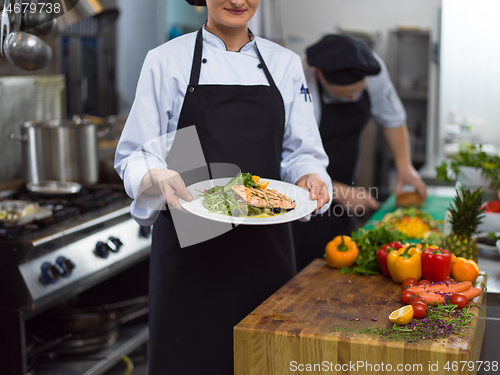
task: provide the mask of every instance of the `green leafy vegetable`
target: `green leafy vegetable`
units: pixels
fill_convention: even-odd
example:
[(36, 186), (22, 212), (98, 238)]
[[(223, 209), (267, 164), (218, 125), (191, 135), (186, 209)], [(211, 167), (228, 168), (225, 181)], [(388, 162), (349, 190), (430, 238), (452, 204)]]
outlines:
[(450, 170), (456, 175), (458, 175), (460, 166), (465, 166), (480, 169), (483, 176), (488, 179), (491, 179), (491, 187), (496, 190), (500, 187), (499, 173), (500, 169), (500, 156), (487, 154), (489, 153), (482, 151), (482, 145), (471, 146), (464, 150), (459, 151), (457, 155), (452, 156), (449, 161), (443, 161), (440, 165), (436, 167), (437, 176), (437, 180), (450, 182), (450, 179), (448, 175)]
[(340, 272), (343, 274), (370, 275), (374, 275), (379, 274), (379, 269), (376, 258), (376, 253), (379, 248), (384, 245), (396, 241), (402, 242), (407, 240), (407, 235), (395, 229), (390, 230), (385, 227), (375, 227), (377, 228), (366, 229), (362, 228), (357, 231), (359, 232), (352, 232), (351, 236), (352, 240), (356, 243), (359, 249), (359, 254), (352, 268), (343, 267)]
[(262, 210), (256, 207), (249, 206), (244, 202), (237, 199), (237, 194), (232, 190), (232, 186), (240, 185), (244, 185), (248, 187), (255, 187), (258, 185), (252, 180), (253, 175), (249, 173), (240, 173), (223, 186), (219, 185), (200, 193), (203, 197), (202, 204), (209, 212), (218, 213), (235, 216), (260, 215)]
[(493, 241), (496, 241), (497, 240), (497, 236), (496, 236), (495, 232), (490, 232), (485, 236), (489, 239)]

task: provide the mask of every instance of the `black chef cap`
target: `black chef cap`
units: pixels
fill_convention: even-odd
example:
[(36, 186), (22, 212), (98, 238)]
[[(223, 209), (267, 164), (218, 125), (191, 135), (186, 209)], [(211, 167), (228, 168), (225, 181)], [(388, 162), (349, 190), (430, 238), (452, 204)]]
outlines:
[(363, 42), (357, 39), (343, 35), (328, 35), (317, 43), (307, 48), (306, 52), (309, 65), (321, 69), (326, 80), (332, 84), (345, 85), (352, 84), (367, 76), (379, 74), (381, 67), (368, 46)]
[(186, 0), (190, 5), (199, 6), (205, 6), (207, 5), (205, 0)]

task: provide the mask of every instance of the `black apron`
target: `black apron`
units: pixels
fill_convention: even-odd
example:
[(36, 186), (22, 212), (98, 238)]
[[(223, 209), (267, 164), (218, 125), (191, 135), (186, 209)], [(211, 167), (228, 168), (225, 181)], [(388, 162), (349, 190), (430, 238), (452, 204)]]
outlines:
[[(347, 185), (353, 185), (356, 177), (361, 132), (370, 118), (370, 102), (368, 94), (365, 89), (359, 101), (327, 104), (322, 101), (322, 114), (319, 128), (325, 151), (329, 158), (328, 174), (333, 180), (341, 182)], [(322, 214), (313, 214), (309, 222), (292, 222), (293, 235), (295, 248), (297, 272), (317, 258), (323, 258), (326, 244), (338, 235), (350, 235), (355, 228), (355, 218), (352, 213), (348, 214), (344, 207), (333, 202), (328, 211)], [(319, 82), (320, 97), (322, 99), (322, 88)]]
[[(295, 266), (290, 224), (263, 226), (240, 225), (222, 235), (196, 245), (180, 248), (170, 211), (161, 212), (154, 226), (150, 270), (150, 375), (172, 374), (177, 375), (218, 375), (233, 374), (233, 327), (295, 274)], [(280, 166), (285, 117), (283, 100), (258, 50), (260, 64), (256, 65), (267, 78), (270, 86), (198, 85), (202, 59), (202, 29), (197, 36), (190, 81), (181, 112), (178, 129), (195, 125), (207, 163), (230, 163), (239, 166), (242, 172), (250, 172), (267, 178), (280, 179)], [(167, 159), (168, 168), (174, 169), (175, 161)], [(211, 63), (203, 58), (203, 63)]]

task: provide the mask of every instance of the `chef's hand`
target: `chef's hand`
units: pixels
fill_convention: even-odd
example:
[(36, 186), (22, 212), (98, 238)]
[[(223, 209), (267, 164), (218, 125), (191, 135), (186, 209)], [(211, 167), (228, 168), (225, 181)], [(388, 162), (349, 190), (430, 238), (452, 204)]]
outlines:
[(346, 185), (336, 181), (332, 181), (333, 189), (333, 200), (343, 206), (348, 211), (354, 210), (354, 214), (364, 214), (368, 210), (375, 210), (380, 207), (376, 199), (371, 196), (369, 192), (362, 188)]
[(412, 185), (415, 189), (417, 194), (424, 200), (426, 199), (426, 185), (418, 173), (412, 165), (410, 165), (405, 168), (398, 170), (397, 177), (397, 181), (395, 189), (395, 195), (398, 196), (401, 192), (401, 188), (406, 184)]
[(167, 204), (170, 209), (175, 209), (185, 211), (180, 205), (178, 197), (180, 197), (187, 201), (192, 201), (193, 196), (185, 186), (185, 184), (181, 176), (175, 171), (163, 169), (151, 169), (145, 176), (143, 180), (143, 184), (150, 187), (145, 192), (148, 194), (157, 194), (161, 193), (163, 196), (165, 204)]
[(311, 174), (307, 174), (301, 177), (297, 180), (295, 184), (300, 187), (310, 192), (310, 196), (311, 200), (317, 200), (317, 205), (315, 211), (319, 209), (329, 202), (330, 198), (329, 195), (327, 185), (320, 175), (315, 173)]

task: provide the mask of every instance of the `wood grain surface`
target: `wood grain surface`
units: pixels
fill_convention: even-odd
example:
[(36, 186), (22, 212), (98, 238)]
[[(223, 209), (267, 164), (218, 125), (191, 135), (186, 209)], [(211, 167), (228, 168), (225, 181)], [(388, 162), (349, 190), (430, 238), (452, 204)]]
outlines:
[[(364, 328), (393, 327), (387, 316), (402, 305), (397, 298), (402, 286), (381, 275), (369, 276), (342, 275), (339, 271), (327, 267), (324, 260), (317, 259), (266, 300), (234, 328), (235, 375), (325, 374), (381, 374), (385, 373), (418, 374), (475, 374), (476, 370), (469, 371), (460, 361), (479, 361), (486, 320), (477, 307), (473, 307), (474, 316), (470, 327), (464, 330), (463, 337), (455, 336), (437, 341), (422, 340), (415, 343), (391, 340), (357, 332)], [(480, 304), (486, 314), (486, 292), (473, 301)], [(480, 280), (486, 283), (486, 274), (480, 274)], [(454, 361), (458, 364), (457, 372), (451, 368)], [(448, 362), (450, 370), (444, 368)]]

